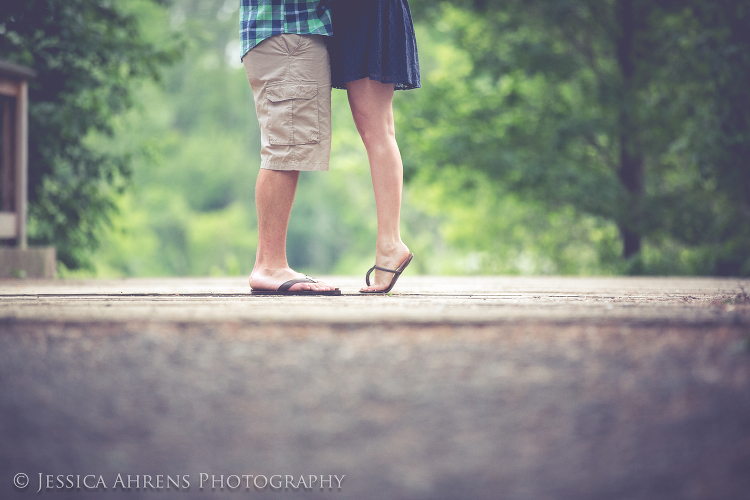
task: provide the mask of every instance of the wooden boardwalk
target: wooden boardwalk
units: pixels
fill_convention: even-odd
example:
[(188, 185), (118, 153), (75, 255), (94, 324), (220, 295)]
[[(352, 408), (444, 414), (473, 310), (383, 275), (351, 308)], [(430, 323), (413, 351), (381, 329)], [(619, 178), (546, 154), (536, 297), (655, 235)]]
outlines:
[[(742, 498), (750, 489), (750, 307), (748, 280), (692, 278), (422, 277), (405, 275), (391, 296), (359, 296), (360, 278), (328, 277), (345, 292), (342, 297), (252, 297), (243, 278), (184, 278), (95, 281), (0, 281), (0, 482), (0, 498), (35, 498), (42, 473), (41, 494), (67, 493), (69, 498), (200, 498), (225, 497), (397, 499), (671, 499)], [(58, 486), (57, 475), (102, 477), (97, 489)], [(19, 473), (30, 478), (25, 489), (12, 486)]]
[(74, 281), (0, 281), (0, 318), (9, 319), (55, 321), (88, 321), (241, 322), (269, 322), (329, 324), (425, 324), (436, 323), (459, 324), (492, 324), (513, 321), (611, 321), (616, 323), (653, 322), (723, 323), (749, 320), (747, 308), (731, 303), (744, 289), (750, 294), (750, 280), (705, 278), (640, 278), (622, 277), (600, 278), (552, 277), (419, 277), (403, 276), (391, 296), (365, 296), (358, 293), (361, 279), (348, 277), (323, 277), (343, 289), (342, 297), (251, 297), (245, 278), (176, 278)]

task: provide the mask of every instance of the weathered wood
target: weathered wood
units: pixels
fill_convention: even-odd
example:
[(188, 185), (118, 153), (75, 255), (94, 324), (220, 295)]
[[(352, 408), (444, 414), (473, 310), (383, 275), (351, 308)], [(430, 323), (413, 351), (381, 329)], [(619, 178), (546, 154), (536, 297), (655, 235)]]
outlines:
[(6, 77), (18, 80), (25, 80), (36, 77), (37, 73), (33, 69), (13, 63), (6, 61), (0, 60), (0, 77)]
[[(0, 210), (7, 212), (14, 212), (14, 190), (13, 186), (14, 176), (13, 147), (14, 149), (12, 110), (10, 99), (2, 99), (2, 127), (2, 154), (0, 166), (0, 200), (1, 198)], [(15, 238), (17, 233), (17, 227), (14, 227), (12, 236), (1, 236)]]
[(6, 226), (10, 219), (9, 215), (4, 216), (0, 237), (14, 239), (16, 247), (22, 250), (27, 249), (27, 202), (28, 180), (28, 86), (27, 79), (36, 76), (34, 70), (5, 61), (0, 61), (0, 95), (2, 95), (2, 154), (0, 168), (0, 211), (14, 213), (16, 226), (11, 235)]
[(246, 278), (176, 278), (68, 281), (0, 281), (0, 319), (60, 321), (125, 321), (196, 322), (237, 321), (315, 324), (501, 324), (520, 321), (597, 322), (626, 325), (646, 322), (672, 324), (721, 324), (742, 321), (750, 325), (750, 305), (730, 310), (722, 307), (723, 301), (742, 293), (740, 286), (750, 291), (750, 280), (707, 278), (610, 277), (605, 278), (545, 277), (433, 277), (405, 275), (401, 277), (391, 296), (363, 296), (357, 292), (365, 281), (360, 277), (318, 277), (342, 289), (342, 297), (273, 297), (251, 296)]
[[(202, 498), (471, 500), (522, 499), (590, 500), (609, 499), (742, 499), (750, 489), (748, 458), (750, 419), (750, 345), (747, 309), (738, 280), (685, 278), (431, 277), (402, 275), (392, 296), (354, 296), (364, 277), (322, 277), (348, 294), (337, 298), (249, 296), (246, 278), (166, 278), (115, 280), (0, 281), (0, 427), (4, 430), (0, 464), (0, 498), (78, 498), (189, 500)], [(46, 488), (42, 474), (102, 475), (100, 489)], [(265, 486), (274, 474), (293, 474), (295, 485), (304, 473), (307, 490)], [(189, 478), (189, 489), (159, 487), (156, 473)], [(335, 480), (330, 490), (308, 480), (314, 474), (346, 476), (339, 491)], [(31, 481), (23, 491), (9, 479), (26, 473)], [(132, 481), (132, 490), (114, 484), (119, 474)], [(157, 487), (144, 487), (145, 476)]]
[(17, 234), (17, 217), (15, 212), (0, 212), (0, 238), (5, 239), (15, 238)]
[(4, 80), (0, 79), (0, 94), (9, 97), (16, 98), (19, 93), (19, 87), (18, 83), (10, 80)]
[(26, 81), (21, 81), (19, 95), (16, 100), (15, 127), (14, 137), (15, 141), (14, 157), (15, 163), (15, 211), (17, 215), (17, 246), (24, 251), (27, 247), (27, 202), (28, 180), (28, 85)]
[(0, 247), (0, 278), (25, 278), (48, 279), (56, 278), (56, 251), (54, 247), (34, 247), (22, 249), (16, 248)]

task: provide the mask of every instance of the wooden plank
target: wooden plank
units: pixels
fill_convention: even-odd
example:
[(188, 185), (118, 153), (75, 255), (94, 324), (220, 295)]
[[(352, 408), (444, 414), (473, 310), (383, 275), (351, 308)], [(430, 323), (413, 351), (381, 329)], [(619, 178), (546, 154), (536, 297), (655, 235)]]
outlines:
[(0, 94), (11, 97), (17, 97), (19, 93), (20, 87), (20, 82), (15, 82), (11, 80), (4, 79), (0, 79)]
[(15, 198), (15, 211), (18, 215), (17, 220), (17, 247), (23, 250), (27, 248), (27, 196), (28, 174), (28, 85), (26, 81), (22, 81), (19, 86), (20, 90), (16, 103), (16, 109), (15, 120), (16, 124), (15, 139), (15, 159), (16, 169), (14, 178), (16, 191)]
[(17, 218), (15, 213), (11, 212), (0, 212), (0, 238), (16, 238), (17, 234)]
[(56, 252), (54, 247), (30, 247), (24, 250), (16, 248), (0, 247), (0, 279), (5, 278), (15, 278), (21, 277), (30, 278), (43, 278), (50, 279), (55, 277), (56, 271)]
[(0, 211), (4, 211), (8, 212), (14, 210), (14, 196), (13, 177), (14, 173), (13, 150), (14, 145), (13, 138), (13, 128), (11, 100), (2, 98), (2, 103), (2, 157), (0, 160)]
[(0, 77), (10, 78), (16, 80), (28, 80), (29, 78), (33, 78), (37, 76), (37, 72), (31, 68), (12, 63), (8, 61), (0, 60)]

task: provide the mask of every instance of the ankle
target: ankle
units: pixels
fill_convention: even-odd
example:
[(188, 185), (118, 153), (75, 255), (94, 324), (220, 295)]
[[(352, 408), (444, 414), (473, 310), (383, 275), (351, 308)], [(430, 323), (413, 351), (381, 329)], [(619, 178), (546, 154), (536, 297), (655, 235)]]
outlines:
[(265, 265), (256, 263), (251, 273), (251, 276), (272, 276), (276, 274), (290, 270), (289, 266), (282, 263), (276, 264), (271, 264)]
[(376, 253), (383, 255), (390, 255), (408, 250), (405, 244), (399, 239), (395, 240), (378, 241), (376, 244)]

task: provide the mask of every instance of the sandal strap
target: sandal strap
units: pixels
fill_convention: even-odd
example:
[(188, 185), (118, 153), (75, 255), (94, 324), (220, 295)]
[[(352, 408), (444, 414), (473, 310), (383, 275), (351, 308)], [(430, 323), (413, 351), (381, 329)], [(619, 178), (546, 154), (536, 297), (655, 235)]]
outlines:
[(373, 269), (394, 273), (394, 274), (398, 272), (397, 270), (393, 270), (385, 268), (378, 266), (373, 266)]
[(370, 275), (375, 269), (379, 270), (396, 274), (398, 271), (385, 268), (375, 265), (368, 270), (368, 271), (366, 275), (366, 282), (367, 286), (370, 286), (370, 278), (369, 280)]
[(303, 283), (307, 282), (312, 283), (317, 283), (317, 280), (306, 275), (305, 278), (292, 279), (282, 284), (277, 290), (279, 292), (287, 292), (294, 285), (298, 283)]

